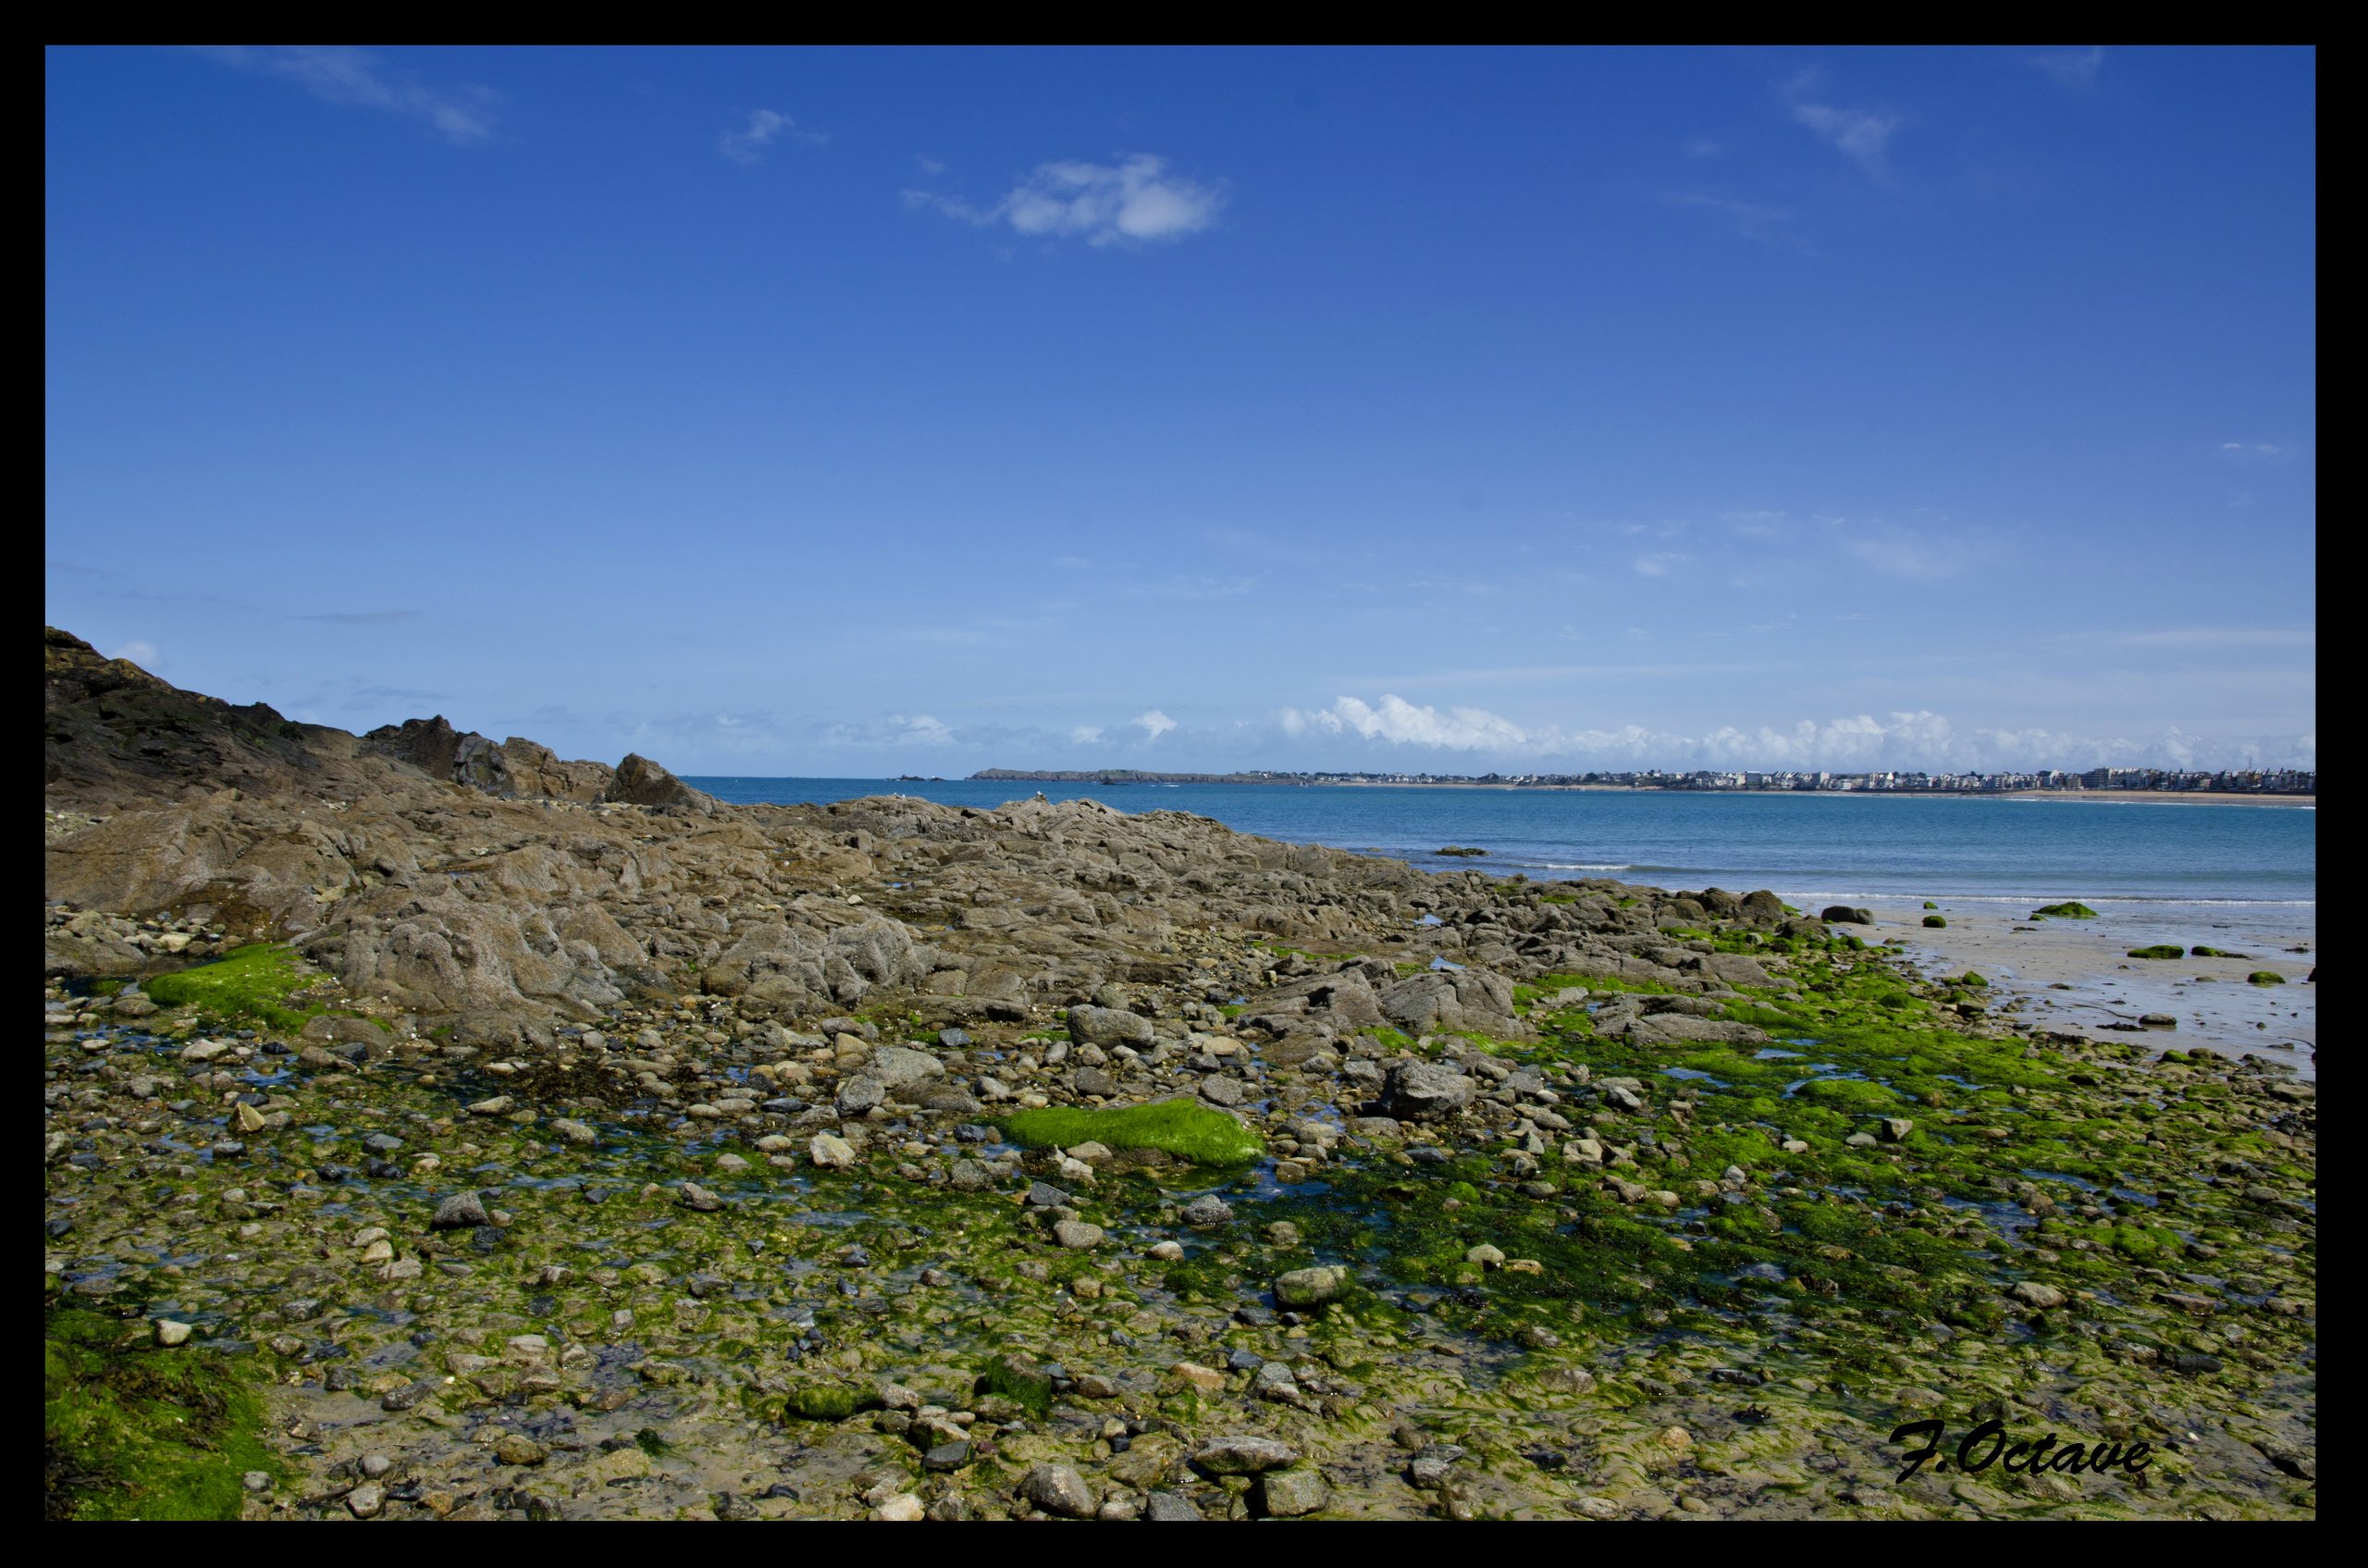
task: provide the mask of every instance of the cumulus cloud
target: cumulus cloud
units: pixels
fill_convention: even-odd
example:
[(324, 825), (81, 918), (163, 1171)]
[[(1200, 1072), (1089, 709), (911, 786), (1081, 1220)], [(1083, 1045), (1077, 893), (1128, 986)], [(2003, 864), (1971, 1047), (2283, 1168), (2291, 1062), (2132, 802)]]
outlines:
[(1103, 731), (1099, 726), (1088, 725), (1078, 725), (1069, 732), (1069, 738), (1072, 743), (1079, 745), (1091, 745), (1099, 743), (1103, 737)]
[(143, 640), (132, 640), (122, 645), (107, 654), (108, 658), (128, 661), (153, 673), (161, 671), (165, 661), (163, 652), (155, 644)]
[(1632, 568), (1639, 574), (1653, 577), (1668, 576), (1672, 570), (1689, 558), (1682, 552), (1669, 551), (1656, 551), (1638, 556), (1632, 560)]
[(1157, 741), (1163, 735), (1178, 728), (1178, 723), (1159, 710), (1153, 709), (1145, 711), (1130, 722), (1144, 731), (1147, 744)]
[(1322, 710), (1282, 709), (1276, 717), (1284, 735), (1303, 740), (1347, 739), (1472, 755), (1449, 771), (1509, 767), (1546, 772), (1652, 769), (1820, 772), (2063, 770), (2141, 765), (2189, 768), (2314, 765), (2315, 736), (2197, 736), (2172, 727), (2155, 735), (2084, 735), (2037, 728), (1958, 730), (1944, 715), (1923, 710), (1745, 728), (1729, 725), (1696, 735), (1637, 726), (1566, 730), (1557, 725), (1526, 725), (1478, 708), (1418, 706), (1387, 694), (1376, 705), (1344, 696)]
[(1227, 198), (1223, 183), (1205, 183), (1168, 172), (1163, 157), (1137, 154), (1111, 166), (1066, 160), (1044, 163), (1000, 200), (986, 208), (932, 192), (908, 189), (901, 194), (909, 209), (931, 209), (979, 227), (1005, 225), (1022, 236), (1047, 240), (1078, 237), (1097, 247), (1175, 241), (1214, 226)]
[(1548, 732), (1528, 731), (1496, 714), (1474, 708), (1441, 709), (1412, 704), (1396, 695), (1385, 695), (1376, 707), (1351, 697), (1339, 697), (1330, 707), (1304, 712), (1287, 707), (1279, 717), (1286, 734), (1352, 735), (1396, 744), (1465, 750), (1492, 749), (1517, 752), (1534, 749)]
[(225, 66), (292, 82), (324, 101), (343, 105), (372, 107), (419, 120), (456, 145), (482, 142), (493, 135), (495, 93), (479, 86), (431, 87), (392, 68), (377, 56), (351, 46), (204, 46), (197, 52)]
[(719, 138), (719, 149), (725, 157), (744, 165), (755, 165), (762, 160), (763, 151), (780, 140), (818, 146), (828, 143), (829, 135), (800, 130), (789, 117), (770, 109), (751, 110), (744, 128), (724, 130)]

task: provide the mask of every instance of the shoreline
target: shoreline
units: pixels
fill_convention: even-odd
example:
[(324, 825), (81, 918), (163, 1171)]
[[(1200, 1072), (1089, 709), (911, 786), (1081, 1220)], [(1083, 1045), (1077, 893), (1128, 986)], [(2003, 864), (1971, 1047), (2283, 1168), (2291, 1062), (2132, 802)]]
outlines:
[[(1493, 791), (1506, 793), (1608, 793), (1692, 796), (1994, 801), (2022, 799), (2116, 804), (2238, 805), (2316, 809), (2316, 794), (2301, 795), (2219, 791), (2015, 789), (1996, 791), (1687, 788), (1611, 784), (1528, 784), (1471, 780), (1302, 779), (1290, 778), (1164, 780), (1042, 779), (984, 779), (969, 778), (919, 781), (894, 779), (876, 781), (890, 784), (1056, 784), (1104, 788), (1153, 789), (1166, 787), (1258, 787)], [(687, 782), (758, 782), (760, 775), (685, 775)]]

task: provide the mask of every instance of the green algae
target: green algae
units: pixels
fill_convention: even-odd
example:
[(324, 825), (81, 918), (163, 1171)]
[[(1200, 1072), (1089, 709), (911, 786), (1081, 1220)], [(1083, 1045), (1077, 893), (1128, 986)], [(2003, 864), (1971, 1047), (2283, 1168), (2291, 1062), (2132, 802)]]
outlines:
[(321, 983), (321, 977), (299, 972), (300, 958), (290, 947), (265, 943), (237, 948), (216, 962), (152, 978), (142, 986), (152, 1000), (164, 1006), (191, 1006), (206, 1016), (224, 1022), (251, 1022), (283, 1031), (297, 1031), (322, 1009), (290, 1007), (287, 1004), (291, 995)]
[(1053, 1393), (1052, 1379), (1012, 1356), (1001, 1356), (993, 1361), (978, 1379), (977, 1391), (985, 1394), (1001, 1396), (1041, 1418), (1050, 1410)]
[(2066, 901), (2041, 907), (2032, 912), (2032, 918), (2098, 919), (2096, 910), (2083, 903), (2076, 901)]
[(2248, 982), (2256, 985), (2265, 986), (2281, 985), (2286, 983), (2285, 977), (2277, 972), (2269, 970), (2256, 970), (2248, 975)]
[(283, 1464), (257, 1436), (265, 1419), (261, 1397), (235, 1364), (200, 1351), (154, 1347), (144, 1324), (111, 1319), (93, 1313), (44, 1308), (44, 1517), (53, 1520), (221, 1520), (240, 1517), (245, 1471), (281, 1475)]
[(1921, 923), (1925, 928), (1939, 929), (1946, 928), (1948, 922), (1944, 917), (1935, 914), (1924, 917)]
[(2128, 957), (2144, 959), (2164, 960), (2177, 959), (2186, 956), (2184, 948), (2174, 945), (2153, 945), (2149, 946), (2128, 950)]
[(1121, 1107), (1046, 1107), (1019, 1111), (1002, 1119), (1002, 1127), (1014, 1142), (1031, 1148), (1072, 1147), (1086, 1142), (1099, 1142), (1113, 1149), (1153, 1149), (1204, 1166), (1218, 1167), (1240, 1165), (1261, 1157), (1264, 1145), (1256, 1132), (1223, 1112), (1187, 1100), (1171, 1099)]

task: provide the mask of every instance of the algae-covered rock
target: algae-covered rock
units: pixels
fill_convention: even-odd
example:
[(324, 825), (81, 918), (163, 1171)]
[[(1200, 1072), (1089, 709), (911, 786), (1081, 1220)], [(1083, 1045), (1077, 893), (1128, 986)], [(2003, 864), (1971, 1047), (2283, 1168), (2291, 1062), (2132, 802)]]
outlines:
[(2097, 911), (2085, 904), (2076, 901), (2066, 901), (2041, 907), (2032, 912), (2032, 918), (2097, 919)]
[(1287, 1308), (1300, 1309), (1320, 1305), (1338, 1298), (1347, 1288), (1350, 1278), (1348, 1269), (1336, 1266), (1319, 1266), (1289, 1271), (1276, 1278), (1272, 1286), (1277, 1302)]

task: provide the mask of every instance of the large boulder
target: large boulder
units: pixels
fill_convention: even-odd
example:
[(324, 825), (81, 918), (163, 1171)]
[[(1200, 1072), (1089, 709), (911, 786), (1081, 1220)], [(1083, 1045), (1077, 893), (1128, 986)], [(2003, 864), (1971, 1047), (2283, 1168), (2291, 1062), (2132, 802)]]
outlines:
[(654, 807), (684, 807), (710, 811), (718, 805), (712, 796), (690, 787), (660, 765), (636, 753), (627, 755), (619, 764), (601, 796), (603, 802)]
[(1461, 1031), (1503, 1035), (1522, 1032), (1523, 1027), (1513, 1015), (1511, 982), (1479, 967), (1460, 969), (1429, 971), (1399, 981), (1377, 997), (1381, 1012), (1393, 1024), (1409, 1034)]
[(1086, 1006), (1069, 1008), (1067, 1025), (1072, 1040), (1079, 1044), (1092, 1044), (1105, 1048), (1127, 1045), (1141, 1049), (1151, 1045), (1155, 1036), (1151, 1019), (1128, 1011), (1108, 1007)]
[(1453, 1116), (1472, 1100), (1477, 1088), (1473, 1080), (1443, 1064), (1419, 1061), (1400, 1064), (1391, 1069), (1383, 1099), (1388, 1114), (1400, 1120), (1433, 1121)]

